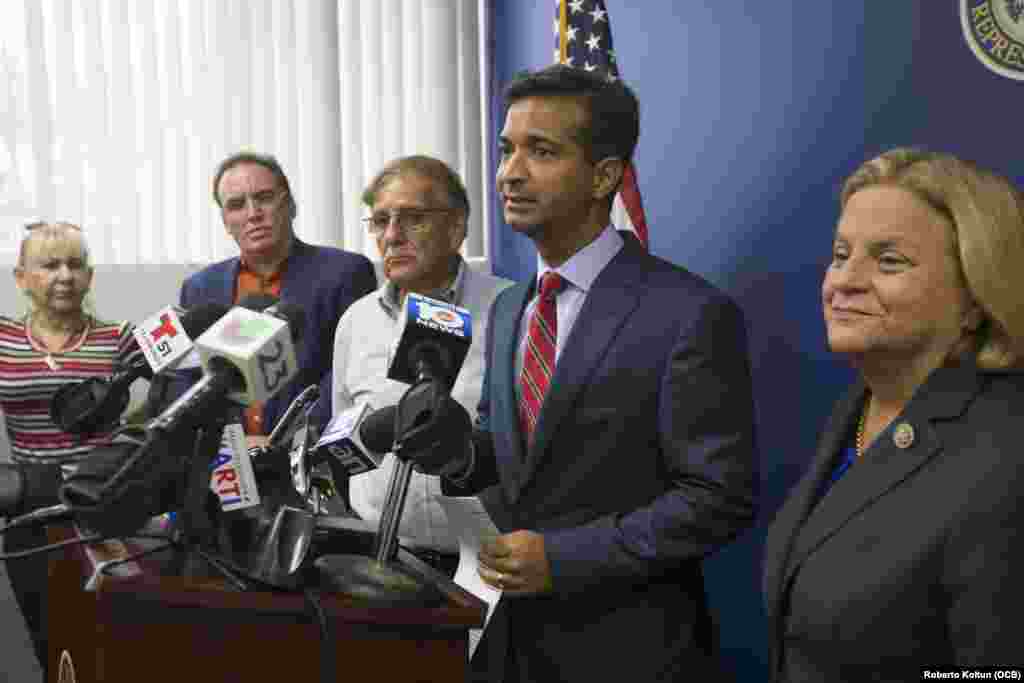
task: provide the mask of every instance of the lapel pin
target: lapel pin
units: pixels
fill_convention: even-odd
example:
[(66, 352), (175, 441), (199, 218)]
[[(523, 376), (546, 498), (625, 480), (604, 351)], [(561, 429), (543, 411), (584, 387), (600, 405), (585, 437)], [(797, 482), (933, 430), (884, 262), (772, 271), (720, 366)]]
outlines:
[(893, 441), (896, 446), (901, 449), (907, 449), (913, 445), (915, 438), (915, 434), (913, 426), (909, 423), (905, 422), (900, 422), (895, 428), (893, 435)]

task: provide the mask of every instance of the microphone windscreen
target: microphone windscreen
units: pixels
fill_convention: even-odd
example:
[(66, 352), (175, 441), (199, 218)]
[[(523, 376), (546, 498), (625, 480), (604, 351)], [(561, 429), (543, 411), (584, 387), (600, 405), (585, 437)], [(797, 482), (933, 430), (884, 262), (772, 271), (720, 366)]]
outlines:
[(60, 491), (61, 500), (73, 510), (80, 507), (94, 508), (103, 500), (106, 486), (113, 476), (123, 467), (138, 448), (137, 444), (123, 443), (108, 444), (96, 447), (90, 454), (79, 463), (75, 470), (62, 485)]
[(228, 306), (216, 303), (203, 303), (192, 307), (181, 316), (181, 321), (186, 333), (190, 339), (194, 340), (230, 310)]
[(413, 385), (424, 373), (441, 379), (450, 390), (463, 364), (472, 340), (472, 316), (468, 310), (451, 304), (414, 293), (408, 293), (404, 307), (402, 331), (388, 367), (387, 378)]
[[(53, 396), (50, 403), (50, 417), (62, 431), (72, 433), (92, 429), (96, 421), (103, 421), (94, 414), (109, 394), (109, 381), (98, 378), (90, 378), (80, 382), (65, 384)], [(125, 406), (127, 403), (127, 396), (125, 396)]]
[(119, 382), (119, 388), (126, 388), (136, 379), (141, 378), (151, 381), (154, 376), (154, 372), (141, 349), (137, 339), (133, 337), (126, 352), (115, 364), (110, 380)]
[(52, 465), (0, 463), (0, 517), (17, 517), (41, 508), (52, 506), (59, 502), (57, 495), (62, 479), (60, 466)]
[(134, 380), (140, 378), (150, 381), (154, 378), (154, 372), (144, 358), (140, 357), (129, 365), (127, 376), (131, 376)]
[[(191, 444), (190, 433), (171, 438), (163, 436), (151, 437), (146, 442), (116, 441), (96, 448), (83, 460), (60, 487), (60, 498), (74, 516), (91, 530), (110, 535), (127, 535), (143, 526), (150, 517), (176, 508), (184, 493), (181, 486)], [(115, 477), (127, 465), (129, 469), (114, 481)]]
[(286, 321), (288, 324), (293, 343), (297, 343), (301, 340), (306, 318), (305, 310), (299, 305), (288, 301), (282, 301), (273, 307), (272, 314), (276, 317)]
[(278, 303), (279, 299), (273, 295), (261, 293), (252, 293), (244, 296), (238, 302), (238, 306), (250, 310), (257, 311), (261, 311)]
[(393, 448), (395, 437), (395, 426), (396, 406), (391, 405), (369, 413), (359, 428), (359, 437), (366, 449), (375, 454), (389, 453)]
[(9, 463), (0, 463), (0, 517), (12, 517), (20, 515), (22, 510), (22, 500), (25, 490), (25, 479), (22, 466)]

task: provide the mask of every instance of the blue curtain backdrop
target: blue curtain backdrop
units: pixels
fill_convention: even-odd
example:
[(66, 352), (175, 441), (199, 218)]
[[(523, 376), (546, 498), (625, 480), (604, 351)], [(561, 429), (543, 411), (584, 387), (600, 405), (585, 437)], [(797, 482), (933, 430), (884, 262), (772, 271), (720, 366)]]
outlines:
[[(962, 38), (958, 1), (901, 2), (872, 0), (866, 2), (742, 1), (607, 0), (619, 65), (641, 100), (641, 137), (636, 159), (653, 252), (699, 273), (730, 293), (747, 313), (759, 428), (763, 505), (759, 526), (706, 563), (707, 582), (725, 657), (737, 681), (766, 680), (766, 631), (761, 603), (760, 578), (764, 528), (811, 456), (819, 428), (852, 374), (827, 354), (821, 317), (819, 289), (837, 215), (838, 187), (860, 162), (894, 145), (919, 145), (956, 153), (1024, 180), (1024, 164), (1014, 131), (1024, 104), (1024, 84), (986, 70)], [(518, 70), (543, 67), (552, 61), (554, 1), (491, 0), (492, 85), (498, 92)], [(496, 273), (523, 280), (534, 271), (535, 253), (528, 240), (511, 232), (501, 221), (492, 180), (491, 201), (496, 219), (489, 239)], [(491, 106), (495, 142), (504, 117), (497, 97)]]

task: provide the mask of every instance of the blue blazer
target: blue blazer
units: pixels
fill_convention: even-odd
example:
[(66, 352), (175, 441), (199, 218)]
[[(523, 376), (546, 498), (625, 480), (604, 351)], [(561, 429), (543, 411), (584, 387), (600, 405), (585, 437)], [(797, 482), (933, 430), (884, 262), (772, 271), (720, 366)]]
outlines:
[(1024, 422), (1024, 373), (985, 372), (966, 366), (936, 369), (885, 431), (819, 501), (818, 490), (829, 477), (857, 425), (867, 390), (860, 381), (839, 401), (823, 432), (816, 455), (770, 526), (765, 549), (764, 591), (771, 642), (771, 682), (919, 681), (923, 668), (1022, 665), (1021, 634), (1024, 611), (1024, 545), (1020, 536), (1024, 523), (1024, 462), (1021, 458), (1021, 426)]
[[(339, 318), (352, 302), (376, 289), (376, 276), (371, 262), (365, 256), (330, 247), (313, 246), (294, 238), (283, 277), (280, 298), (300, 305), (306, 313), (305, 324), (297, 350), (299, 373), (284, 389), (266, 403), (264, 411), (264, 428), (269, 433), (283, 412), (302, 389), (312, 384), (320, 384), (320, 399), (313, 416), (322, 427), (331, 417), (331, 370), (333, 358), (333, 339)], [(209, 302), (232, 306), (241, 258), (234, 257), (211, 265), (187, 278), (181, 287), (180, 304), (186, 307)]]
[(560, 355), (539, 419), (533, 447), (524, 449), (515, 394), (515, 364), (521, 316), (534, 291), (536, 278), (503, 291), (495, 302), (486, 339), (487, 364), (475, 438), (478, 464), (465, 488), (446, 487), (453, 493), (478, 492), (502, 533), (524, 528), (542, 532), (553, 577), (554, 594), (535, 598), (502, 598), (474, 658), (474, 668), (499, 681), (510, 641), (521, 681), (668, 680), (714, 668), (713, 631), (705, 599), (701, 562), (754, 521), (757, 474), (752, 393), (743, 316), (731, 300), (693, 273), (646, 253), (636, 240), (629, 240), (597, 278)]

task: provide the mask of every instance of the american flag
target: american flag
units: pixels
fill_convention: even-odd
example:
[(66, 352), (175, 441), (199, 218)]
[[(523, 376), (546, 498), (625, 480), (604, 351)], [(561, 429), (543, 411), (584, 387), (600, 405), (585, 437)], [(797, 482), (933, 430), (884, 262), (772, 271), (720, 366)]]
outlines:
[[(590, 71), (601, 70), (612, 80), (619, 78), (619, 70), (613, 46), (609, 17), (604, 0), (558, 0), (554, 25), (555, 42), (554, 61)], [(648, 248), (648, 231), (640, 193), (633, 163), (626, 165), (622, 184), (613, 204), (612, 219), (616, 229), (633, 231), (644, 246)]]

